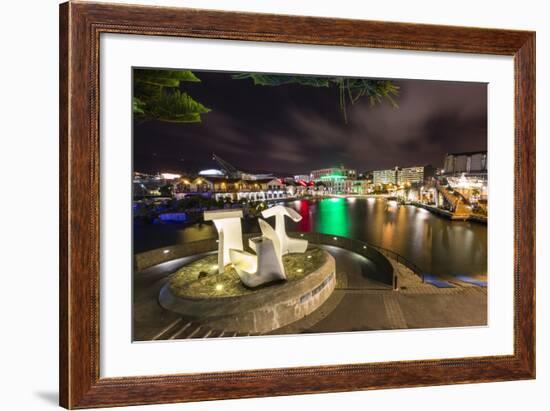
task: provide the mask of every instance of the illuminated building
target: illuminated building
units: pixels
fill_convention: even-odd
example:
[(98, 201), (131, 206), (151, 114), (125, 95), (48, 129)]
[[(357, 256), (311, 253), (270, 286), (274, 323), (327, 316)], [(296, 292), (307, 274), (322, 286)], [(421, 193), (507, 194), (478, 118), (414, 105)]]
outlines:
[(278, 179), (274, 178), (270, 178), (254, 180), (247, 180), (235, 178), (207, 176), (209, 177), (199, 176), (189, 183), (188, 193), (209, 193), (216, 199), (238, 200), (243, 199), (247, 199), (251, 201), (256, 201), (274, 199), (282, 199), (288, 197), (286, 186)]
[(340, 167), (333, 167), (322, 169), (315, 170), (311, 171), (310, 176), (311, 180), (318, 181), (320, 180), (323, 181), (328, 179), (339, 178), (355, 179), (357, 175), (356, 170), (351, 169), (347, 169), (342, 166)]
[(443, 173), (446, 178), (448, 185), (460, 193), (471, 202), (475, 203), (487, 200), (487, 151), (473, 152), (452, 153), (446, 154)]
[(205, 170), (201, 170), (198, 174), (201, 176), (225, 176), (225, 173), (218, 169), (207, 169)]
[(487, 179), (481, 176), (471, 175), (467, 175), (463, 173), (459, 176), (447, 177), (447, 181), (449, 186), (463, 195), (470, 202), (486, 201), (488, 196), (487, 187)]
[(174, 180), (180, 178), (181, 176), (180, 174), (168, 173), (161, 173), (160, 176), (165, 180)]
[(371, 193), (372, 188), (372, 181), (370, 180), (363, 179), (361, 180), (356, 180), (352, 181), (351, 190), (352, 194), (361, 194), (359, 195)]
[(397, 184), (398, 180), (397, 181), (398, 173), (398, 167), (394, 167), (396, 168), (381, 170), (375, 170), (372, 172), (373, 176), (373, 184), (378, 185)]
[(260, 174), (244, 173), (244, 171), (241, 175), (241, 179), (246, 180), (265, 180), (272, 179), (274, 178), (273, 174)]
[(161, 191), (161, 187), (169, 185), (181, 178), (180, 174), (165, 173), (149, 174), (135, 171), (133, 174), (133, 195), (136, 197), (157, 197), (162, 195)]
[(327, 193), (348, 193), (352, 192), (353, 182), (356, 178), (357, 174), (355, 170), (342, 167), (331, 167), (333, 168), (320, 169), (311, 171), (311, 180), (317, 182), (321, 182), (326, 188)]
[(305, 182), (309, 182), (310, 180), (310, 175), (308, 174), (302, 174), (298, 175), (294, 175), (293, 177), (295, 182), (303, 181)]
[(414, 184), (418, 183), (421, 184), (426, 182), (435, 175), (435, 169), (431, 166), (415, 166), (411, 167), (406, 167), (402, 168), (397, 171), (397, 184)]

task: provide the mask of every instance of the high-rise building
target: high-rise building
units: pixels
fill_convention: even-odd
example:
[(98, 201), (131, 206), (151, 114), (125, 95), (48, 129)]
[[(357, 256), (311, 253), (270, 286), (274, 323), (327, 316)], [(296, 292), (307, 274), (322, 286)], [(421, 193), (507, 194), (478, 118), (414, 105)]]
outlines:
[(424, 166), (420, 166), (406, 167), (402, 168), (397, 171), (397, 184), (413, 184), (418, 183), (422, 184), (426, 182), (429, 178), (435, 176), (435, 169), (429, 165)]
[(397, 184), (398, 171), (398, 167), (382, 170), (376, 170), (372, 171), (373, 179), (373, 184), (377, 185), (378, 183), (383, 185), (388, 184)]

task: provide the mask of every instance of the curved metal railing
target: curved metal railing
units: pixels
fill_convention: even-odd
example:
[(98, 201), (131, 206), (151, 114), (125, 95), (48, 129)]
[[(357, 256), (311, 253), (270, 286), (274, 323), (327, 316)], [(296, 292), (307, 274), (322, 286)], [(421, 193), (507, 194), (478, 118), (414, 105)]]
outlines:
[[(391, 250), (364, 241), (352, 239), (346, 237), (334, 236), (329, 234), (313, 233), (299, 233), (295, 232), (290, 234), (294, 236), (299, 235), (305, 238), (312, 237), (338, 238), (328, 245), (333, 245), (338, 246), (346, 243), (351, 244), (355, 243), (357, 246), (348, 246), (347, 248), (360, 254), (364, 254), (360, 251), (365, 249), (362, 247), (372, 248), (384, 256), (391, 258), (402, 264), (408, 268), (424, 282), (424, 271), (416, 264), (399, 254)], [(366, 256), (368, 257), (372, 259), (372, 256)]]
[(330, 245), (342, 248), (359, 254), (367, 258), (377, 265), (377, 269), (373, 276), (374, 279), (388, 285), (395, 286), (395, 279), (393, 266), (382, 253), (370, 244), (362, 241), (344, 237), (314, 232), (292, 232), (288, 234), (292, 237), (298, 237), (306, 239), (310, 242), (315, 244)]
[[(337, 246), (355, 252), (371, 260), (377, 264), (378, 280), (387, 284), (395, 285), (395, 279), (393, 267), (386, 257), (391, 258), (402, 264), (408, 268), (424, 281), (424, 273), (419, 266), (394, 251), (369, 243), (363, 241), (335, 235), (312, 232), (290, 232), (289, 236), (303, 238), (313, 243)], [(140, 253), (134, 256), (134, 267), (138, 272), (152, 266), (174, 259), (216, 250), (217, 246), (217, 240), (213, 238), (194, 241), (188, 243), (169, 246)], [(248, 239), (258, 235), (258, 233), (248, 233), (243, 235), (243, 243), (246, 247), (248, 243)]]
[(408, 268), (424, 282), (424, 271), (416, 264), (397, 253), (393, 251), (379, 246), (372, 245), (370, 246), (376, 249), (383, 254), (395, 260), (399, 263), (403, 264), (404, 266)]

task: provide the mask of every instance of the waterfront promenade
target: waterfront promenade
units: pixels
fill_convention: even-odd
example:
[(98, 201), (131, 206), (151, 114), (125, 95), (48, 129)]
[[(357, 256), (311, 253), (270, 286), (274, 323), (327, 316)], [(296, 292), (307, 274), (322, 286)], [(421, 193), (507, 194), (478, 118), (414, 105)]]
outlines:
[(389, 257), (398, 278), (398, 290), (387, 289), (373, 281), (364, 282), (361, 274), (365, 267), (351, 256), (334, 249), (329, 252), (337, 255), (337, 286), (331, 298), (318, 310), (309, 317), (278, 330), (275, 334), (310, 333), (378, 330), (412, 329), (417, 328), (452, 327), (487, 325), (486, 309), (488, 289), (458, 281), (453, 281), (454, 288), (438, 288), (421, 280), (416, 274), (402, 264)]
[[(272, 334), (287, 334), (404, 329), (444, 327), (481, 326), (487, 324), (487, 289), (451, 278), (453, 288), (439, 288), (431, 284), (423, 283), (420, 277), (395, 259), (389, 258), (397, 278), (398, 290), (375, 280), (369, 275), (372, 265), (367, 259), (339, 247), (323, 246), (336, 260), (336, 271), (337, 285), (331, 296), (321, 307), (303, 319), (276, 330)], [(231, 330), (218, 330), (194, 322), (162, 308), (157, 302), (158, 292), (168, 280), (170, 274), (186, 263), (186, 258), (167, 262), (135, 274), (134, 281), (134, 340), (205, 338), (244, 336)]]
[(433, 213), (444, 217), (452, 220), (467, 221), (479, 222), (480, 223), (487, 224), (487, 217), (485, 216), (472, 213), (464, 214), (459, 214), (430, 205), (420, 203), (416, 202), (410, 202), (408, 204), (425, 209)]

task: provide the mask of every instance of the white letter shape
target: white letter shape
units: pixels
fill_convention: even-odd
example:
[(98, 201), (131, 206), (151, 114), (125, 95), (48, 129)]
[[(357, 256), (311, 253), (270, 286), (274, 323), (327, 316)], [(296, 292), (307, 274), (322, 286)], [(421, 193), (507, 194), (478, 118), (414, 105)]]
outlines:
[(224, 266), (230, 263), (229, 249), (243, 250), (241, 219), (243, 215), (242, 210), (222, 210), (204, 211), (204, 221), (213, 221), (219, 235), (218, 252), (218, 271), (220, 274), (224, 272)]
[(278, 205), (261, 212), (264, 218), (275, 216), (275, 230), (279, 239), (281, 250), (281, 255), (284, 255), (288, 253), (303, 253), (306, 251), (308, 244), (307, 240), (288, 237), (285, 226), (285, 216), (290, 217), (293, 221), (298, 222), (302, 219), (301, 215), (294, 209)]

